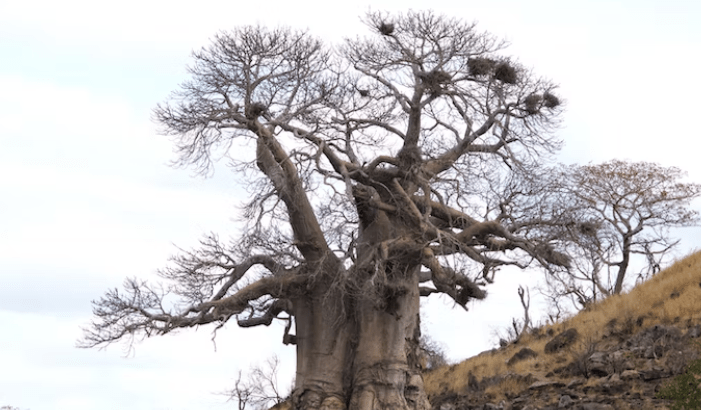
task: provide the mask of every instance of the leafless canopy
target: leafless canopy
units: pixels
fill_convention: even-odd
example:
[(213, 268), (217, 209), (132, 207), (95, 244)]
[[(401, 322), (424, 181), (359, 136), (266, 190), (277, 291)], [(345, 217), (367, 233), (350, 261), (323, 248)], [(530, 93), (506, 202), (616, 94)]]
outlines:
[[(568, 265), (568, 259), (556, 251), (548, 237), (529, 235), (532, 225), (515, 223), (505, 207), (492, 207), (484, 198), (493, 181), (544, 160), (561, 145), (551, 134), (562, 109), (556, 86), (501, 53), (506, 44), (464, 22), (427, 12), (411, 12), (400, 15), (370, 14), (364, 19), (371, 36), (349, 39), (332, 49), (306, 32), (250, 26), (218, 34), (210, 46), (194, 53), (189, 80), (155, 111), (155, 119), (174, 140), (178, 165), (191, 166), (206, 175), (216, 159), (229, 158), (238, 174), (245, 176), (251, 196), (242, 212), (248, 224), (238, 240), (224, 241), (214, 234), (206, 235), (198, 249), (180, 252), (160, 274), (166, 283), (157, 287), (135, 279), (127, 280), (125, 290), (112, 290), (94, 303), (96, 319), (86, 331), (82, 346), (101, 346), (129, 336), (163, 334), (178, 328), (214, 323), (222, 325), (234, 316), (240, 326), (268, 325), (277, 318), (291, 322), (295, 314), (292, 300), (301, 298), (320, 282), (351, 297), (379, 283), (391, 284), (397, 265), (422, 267), (420, 294), (445, 293), (463, 307), (470, 299), (484, 297), (478, 277), (490, 279), (493, 268), (503, 265), (525, 266), (535, 259), (543, 265)], [(294, 336), (286, 332), (285, 341), (294, 344)]]
[(549, 277), (549, 288), (545, 291), (555, 302), (570, 299), (579, 310), (599, 299), (622, 291), (633, 259), (636, 255), (641, 258), (643, 269), (638, 274), (642, 279), (659, 270), (662, 259), (679, 242), (671, 237), (670, 228), (694, 226), (700, 223), (699, 214), (690, 208), (690, 202), (701, 194), (701, 184), (681, 182), (684, 173), (676, 167), (664, 167), (656, 163), (613, 161), (582, 166), (563, 166), (549, 170), (549, 187), (541, 186), (550, 197), (541, 203), (557, 210), (551, 213), (561, 215), (557, 229), (572, 260), (571, 267), (565, 272)]

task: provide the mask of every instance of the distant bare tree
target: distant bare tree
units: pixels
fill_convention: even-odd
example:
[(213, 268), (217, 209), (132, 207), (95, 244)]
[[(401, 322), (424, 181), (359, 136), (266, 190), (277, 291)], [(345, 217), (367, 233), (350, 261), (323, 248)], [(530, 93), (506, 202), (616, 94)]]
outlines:
[(273, 356), (266, 361), (264, 366), (255, 365), (245, 377), (240, 370), (237, 379), (232, 390), (225, 393), (232, 400), (236, 401), (239, 410), (244, 410), (250, 405), (256, 410), (268, 408), (281, 403), (286, 399), (287, 395), (282, 393), (278, 382), (279, 360), (277, 356)]
[(421, 350), (425, 360), (425, 364), (423, 367), (427, 370), (434, 370), (440, 367), (442, 367), (448, 364), (447, 356), (443, 345), (433, 339), (428, 335), (422, 334), (419, 341)]
[(521, 336), (525, 334), (529, 329), (531, 325), (531, 321), (529, 309), (530, 309), (530, 292), (528, 288), (523, 289), (523, 286), (519, 286), (518, 290), (518, 294), (524, 311), (524, 315), (523, 320), (520, 321), (515, 318), (512, 319), (512, 326), (514, 334), (514, 340), (516, 341), (520, 340)]
[(506, 44), (462, 21), (424, 11), (395, 15), (371, 13), (364, 19), (371, 36), (347, 40), (333, 51), (305, 32), (245, 26), (216, 36), (212, 45), (195, 53), (190, 78), (154, 114), (166, 133), (173, 136), (180, 165), (193, 167), (206, 175), (217, 158), (229, 158), (239, 178), (249, 182), (250, 200), (243, 211), (248, 223), (239, 240), (228, 242), (211, 233), (202, 240), (201, 247), (174, 257), (170, 266), (159, 273), (168, 283), (158, 287), (136, 279), (127, 280), (124, 291), (112, 290), (94, 303), (95, 322), (87, 329), (81, 346), (102, 346), (122, 339), (165, 334), (177, 329), (214, 323), (218, 329), (234, 317), (240, 327), (268, 325), (277, 318), (288, 323), (282, 342), (297, 345), (297, 372), (292, 401), (296, 409), (338, 408), (363, 409), (429, 409), (420, 369), (419, 297), (442, 293), (463, 308), (472, 300), (486, 297), (479, 284), (491, 280), (498, 266), (568, 265), (568, 259), (545, 237), (529, 234), (532, 227), (510, 223), (510, 216), (487, 201), (494, 181), (543, 161), (561, 145), (552, 135), (562, 109), (555, 86), (501, 53)]
[(551, 194), (550, 203), (561, 204), (559, 226), (564, 228), (562, 233), (563, 243), (572, 259), (570, 268), (548, 276), (548, 286), (545, 292), (553, 296), (570, 299), (579, 310), (609, 295), (622, 293), (626, 279), (630, 276), (629, 268), (633, 257), (637, 254), (645, 266), (637, 275), (643, 279), (660, 269), (663, 259), (679, 242), (671, 237), (670, 228), (695, 226), (700, 222), (698, 213), (690, 208), (690, 202), (701, 194), (701, 184), (681, 182), (684, 172), (675, 167), (664, 167), (654, 163), (613, 160), (604, 163), (581, 166), (564, 166), (552, 171), (549, 190)]
[(531, 329), (532, 323), (530, 316), (530, 293), (529, 289), (519, 285), (517, 292), (519, 296), (523, 310), (523, 319), (517, 319), (516, 317), (512, 317), (511, 327), (507, 327), (500, 329), (495, 329), (493, 332), (493, 336), (498, 339), (500, 347), (505, 347), (513, 343), (518, 343), (523, 335), (527, 333)]

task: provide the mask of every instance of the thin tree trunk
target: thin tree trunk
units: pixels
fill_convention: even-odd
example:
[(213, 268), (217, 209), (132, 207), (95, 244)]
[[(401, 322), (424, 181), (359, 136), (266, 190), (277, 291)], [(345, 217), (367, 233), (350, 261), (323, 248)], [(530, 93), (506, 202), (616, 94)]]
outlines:
[(624, 279), (626, 274), (630, 259), (631, 247), (631, 236), (624, 236), (622, 252), (622, 261), (618, 265), (618, 269), (616, 281), (614, 290), (613, 294), (620, 294), (622, 290)]

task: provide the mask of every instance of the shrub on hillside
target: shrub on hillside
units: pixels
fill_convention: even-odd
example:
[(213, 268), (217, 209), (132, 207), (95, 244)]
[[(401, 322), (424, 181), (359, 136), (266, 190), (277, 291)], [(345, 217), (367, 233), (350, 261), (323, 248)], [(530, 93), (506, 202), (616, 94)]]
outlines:
[(658, 398), (674, 400), (671, 410), (697, 409), (701, 409), (701, 358), (689, 364), (685, 373), (677, 376), (668, 384), (661, 389), (657, 394)]

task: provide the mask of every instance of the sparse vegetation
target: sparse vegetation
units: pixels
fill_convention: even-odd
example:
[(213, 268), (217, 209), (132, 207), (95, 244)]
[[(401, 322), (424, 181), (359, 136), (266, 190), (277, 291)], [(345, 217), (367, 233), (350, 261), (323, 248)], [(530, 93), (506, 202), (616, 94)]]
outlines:
[(498, 401), (515, 396), (525, 388), (533, 381), (528, 378), (519, 377), (514, 374), (508, 374), (497, 383), (487, 387), (485, 391), (487, 395), (493, 397), (493, 400)]
[(444, 347), (441, 343), (437, 342), (428, 335), (422, 334), (419, 341), (421, 349), (424, 355), (425, 361), (424, 368), (428, 370), (436, 369), (447, 365), (448, 363)]
[(597, 343), (590, 339), (579, 343), (578, 348), (568, 349), (568, 352), (571, 358), (571, 364), (570, 366), (572, 370), (570, 373), (577, 376), (582, 376), (588, 379), (591, 374), (591, 367), (589, 361), (592, 355), (597, 349)]
[(676, 377), (668, 384), (661, 389), (656, 397), (673, 400), (672, 410), (680, 410), (701, 409), (701, 359), (692, 362), (687, 368), (685, 373)]
[[(542, 380), (550, 373), (548, 380), (567, 382), (569, 376), (552, 374), (553, 370), (566, 368), (582, 370), (578, 377), (586, 376), (590, 365), (587, 361), (593, 352), (627, 339), (633, 334), (660, 324), (682, 324), (688, 326), (701, 324), (701, 252), (694, 252), (626, 293), (614, 295), (565, 320), (545, 326), (541, 326), (523, 334), (518, 344), (488, 351), (455, 365), (443, 367), (427, 373), (425, 377), (426, 390), (430, 397), (453, 394), (467, 391), (470, 379), (479, 381), (510, 374), (529, 375)], [(686, 374), (677, 378), (670, 386), (662, 390), (658, 397), (673, 399), (687, 393), (701, 399), (701, 361), (697, 360), (691, 364)], [(554, 336), (569, 328), (576, 329), (580, 337), (572, 349), (566, 349), (550, 354), (543, 354), (545, 344)], [(538, 357), (517, 362), (512, 366), (506, 366), (507, 361), (520, 350), (526, 347), (540, 353)], [(623, 363), (633, 357), (622, 356), (612, 362), (618, 373), (625, 371)], [(502, 383), (511, 390), (517, 389), (519, 385), (505, 379)], [(599, 383), (592, 378), (585, 381), (585, 385), (595, 385)], [(490, 387), (489, 391), (497, 396), (498, 387)], [(700, 408), (698, 404), (694, 407), (689, 403), (686, 408)], [(696, 386), (689, 386), (688, 382), (695, 382)], [(632, 390), (631, 394), (641, 394)]]
[(278, 381), (278, 375), (279, 361), (278, 357), (274, 355), (268, 359), (263, 366), (257, 365), (252, 368), (245, 378), (240, 370), (232, 389), (224, 393), (231, 400), (236, 402), (239, 410), (244, 410), (247, 408), (262, 409), (266, 409), (272, 405), (277, 405), (289, 398), (289, 394), (283, 394)]

